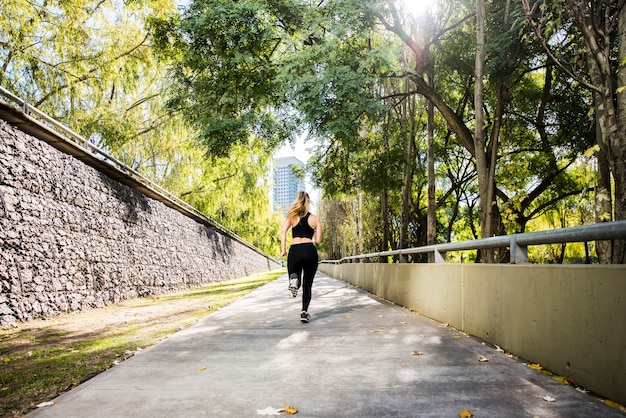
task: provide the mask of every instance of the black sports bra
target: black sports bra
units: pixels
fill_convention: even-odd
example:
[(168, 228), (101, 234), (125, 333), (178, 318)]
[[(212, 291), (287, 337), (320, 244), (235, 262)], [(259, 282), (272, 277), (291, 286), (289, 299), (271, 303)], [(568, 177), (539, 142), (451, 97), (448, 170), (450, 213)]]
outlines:
[(307, 238), (312, 239), (314, 234), (314, 229), (309, 225), (308, 220), (310, 213), (308, 213), (303, 217), (301, 218), (299, 223), (292, 227), (292, 237), (295, 238), (297, 237), (302, 238)]

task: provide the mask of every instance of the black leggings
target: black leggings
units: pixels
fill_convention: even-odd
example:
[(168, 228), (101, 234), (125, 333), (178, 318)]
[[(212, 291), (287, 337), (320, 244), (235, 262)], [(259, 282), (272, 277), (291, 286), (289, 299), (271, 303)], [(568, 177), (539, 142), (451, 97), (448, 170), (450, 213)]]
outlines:
[(291, 245), (289, 251), (287, 261), (288, 277), (295, 273), (302, 281), (302, 287), (303, 291), (302, 300), (302, 310), (307, 312), (312, 294), (311, 289), (318, 265), (318, 256), (316, 248), (313, 243), (304, 243), (300, 244)]

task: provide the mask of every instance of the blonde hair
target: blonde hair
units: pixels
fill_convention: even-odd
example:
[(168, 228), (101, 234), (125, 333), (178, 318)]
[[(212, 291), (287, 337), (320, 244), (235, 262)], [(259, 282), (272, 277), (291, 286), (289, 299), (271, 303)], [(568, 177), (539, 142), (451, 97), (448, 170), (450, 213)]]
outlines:
[(301, 218), (307, 214), (309, 210), (310, 200), (309, 194), (303, 191), (299, 191), (296, 196), (295, 200), (288, 211), (286, 216), (289, 220), (293, 222), (296, 218)]

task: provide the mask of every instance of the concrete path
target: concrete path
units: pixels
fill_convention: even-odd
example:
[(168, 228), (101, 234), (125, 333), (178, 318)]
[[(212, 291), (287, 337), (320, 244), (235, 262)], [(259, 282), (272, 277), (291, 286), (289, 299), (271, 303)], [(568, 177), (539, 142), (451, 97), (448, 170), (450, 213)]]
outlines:
[(460, 412), (468, 410), (476, 417), (625, 417), (624, 413), (534, 370), (494, 349), (431, 320), (377, 298), (363, 291), (319, 273), (315, 280), (311, 306), (312, 322), (304, 325), (299, 321), (300, 295), (295, 299), (288, 293), (286, 276), (264, 286), (153, 347), (110, 369), (54, 400), (54, 405), (33, 410), (30, 417), (254, 417), (290, 405), (298, 410), (297, 417), (458, 417)]

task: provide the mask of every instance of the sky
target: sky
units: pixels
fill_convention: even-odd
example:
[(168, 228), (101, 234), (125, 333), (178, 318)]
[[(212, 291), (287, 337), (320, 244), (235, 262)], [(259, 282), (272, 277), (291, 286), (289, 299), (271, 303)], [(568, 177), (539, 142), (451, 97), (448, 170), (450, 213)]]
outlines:
[(274, 157), (277, 158), (292, 156), (295, 157), (301, 161), (306, 164), (310, 157), (311, 153), (309, 149), (313, 147), (312, 141), (305, 142), (303, 137), (299, 137), (294, 145), (288, 144), (284, 145), (275, 153)]

